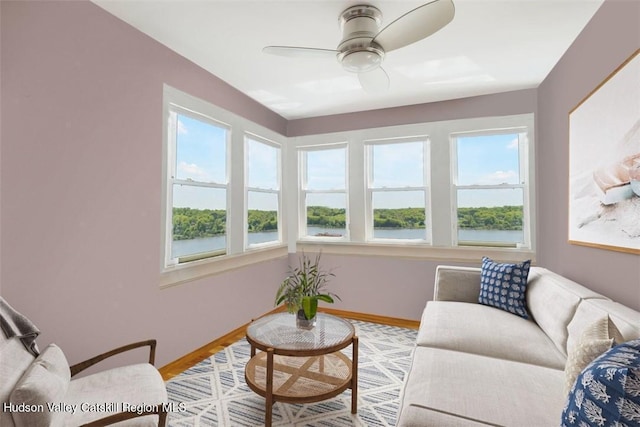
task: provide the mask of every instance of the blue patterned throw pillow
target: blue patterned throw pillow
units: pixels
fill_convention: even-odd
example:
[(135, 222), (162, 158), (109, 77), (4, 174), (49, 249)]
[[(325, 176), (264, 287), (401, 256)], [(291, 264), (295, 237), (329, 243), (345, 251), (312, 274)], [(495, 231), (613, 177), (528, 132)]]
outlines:
[(577, 378), (568, 396), (562, 416), (562, 427), (599, 426), (605, 427), (614, 426), (640, 426), (640, 339), (615, 346), (597, 358), (583, 370)]
[(481, 278), (481, 288), (478, 303), (495, 307), (528, 319), (529, 315), (526, 309), (525, 296), (528, 275), (530, 267), (530, 259), (521, 263), (497, 263), (487, 257), (483, 257), (482, 261)]

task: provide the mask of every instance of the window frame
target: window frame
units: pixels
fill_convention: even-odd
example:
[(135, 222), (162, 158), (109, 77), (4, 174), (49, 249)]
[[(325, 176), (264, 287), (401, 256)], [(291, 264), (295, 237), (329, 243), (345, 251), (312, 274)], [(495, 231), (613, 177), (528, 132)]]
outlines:
[[(375, 243), (404, 244), (415, 244), (430, 245), (432, 234), (431, 230), (432, 222), (430, 219), (431, 207), (430, 175), (430, 142), (428, 134), (415, 136), (399, 137), (383, 139), (373, 139), (364, 141), (365, 184), (366, 188), (365, 197), (365, 241)], [(380, 238), (375, 238), (373, 195), (377, 192), (400, 192), (403, 191), (419, 191), (424, 193), (424, 208), (425, 220), (424, 237), (420, 239)], [(373, 166), (374, 159), (373, 154), (373, 150), (374, 146), (390, 145), (416, 142), (422, 143), (423, 157), (423, 186), (386, 187), (374, 187)]]
[[(169, 152), (168, 164), (169, 172), (166, 176), (167, 180), (167, 199), (166, 204), (167, 210), (166, 214), (168, 224), (173, 224), (174, 185), (179, 185), (189, 187), (221, 189), (225, 191), (225, 209), (227, 219), (229, 214), (230, 193), (229, 189), (230, 177), (230, 150), (232, 129), (228, 124), (201, 113), (183, 107), (170, 101), (168, 106), (169, 120), (168, 148)], [(225, 130), (225, 171), (224, 182), (208, 182), (177, 178), (177, 142), (179, 116), (184, 116)], [(173, 236), (172, 227), (166, 226), (165, 247), (165, 267), (173, 266), (195, 261), (227, 255), (229, 246), (229, 228), (228, 223), (225, 219), (225, 248), (221, 250), (209, 251), (172, 258)]]
[[(161, 221), (162, 251), (158, 259), (161, 287), (171, 286), (226, 271), (281, 257), (306, 249), (323, 251), (334, 254), (402, 257), (443, 261), (476, 261), (485, 255), (498, 259), (518, 261), (535, 258), (536, 245), (535, 188), (535, 141), (534, 113), (494, 117), (467, 118), (294, 137), (288, 138), (198, 98), (164, 84), (163, 112), (162, 215)], [(169, 150), (168, 137), (168, 106), (172, 103), (191, 112), (213, 119), (215, 123), (228, 124), (231, 129), (227, 152), (227, 255), (169, 266), (165, 265), (167, 242), (172, 207), (167, 201), (171, 188), (167, 180)], [(452, 209), (458, 204), (455, 198), (451, 161), (451, 135), (486, 130), (506, 130), (510, 132), (515, 128), (526, 129), (526, 147), (520, 150), (520, 167), (525, 169), (520, 178), (526, 180), (523, 218), (528, 247), (509, 248), (491, 247), (466, 247), (454, 245), (452, 233), (457, 233), (457, 210), (453, 216)], [(373, 206), (369, 198), (365, 142), (391, 140), (405, 141), (417, 135), (428, 137), (428, 166), (422, 172), (429, 174), (425, 184), (428, 189), (425, 205), (429, 203), (431, 211), (425, 211), (425, 218), (430, 228), (430, 243), (412, 244), (405, 239), (368, 239), (372, 235), (373, 221), (369, 227), (368, 209)], [(246, 244), (248, 194), (245, 162), (247, 161), (244, 140), (248, 133), (280, 145), (280, 190), (278, 224), (280, 244), (253, 247)], [(344, 148), (345, 162), (345, 188), (338, 190), (302, 190), (303, 151)], [(339, 238), (306, 236), (306, 194), (321, 193), (343, 193), (345, 201), (345, 235)]]
[[(289, 227), (289, 252), (306, 250), (313, 251), (321, 250), (326, 253), (340, 255), (384, 256), (433, 260), (437, 262), (475, 262), (485, 256), (518, 262), (530, 259), (534, 263), (536, 258), (535, 123), (535, 114), (531, 112), (510, 115), (462, 118), (428, 122), (307, 135), (290, 138), (290, 144), (294, 149), (289, 152), (285, 168), (291, 176), (300, 173), (302, 159), (296, 154), (301, 148), (334, 144), (338, 141), (346, 141), (348, 148), (348, 223), (349, 241), (330, 241), (309, 239), (301, 235), (303, 205), (298, 180), (285, 182), (285, 192), (297, 198), (287, 209), (291, 213)], [(528, 208), (525, 213), (528, 225), (529, 247), (459, 246), (453, 245), (452, 236), (455, 225), (452, 220), (452, 209), (451, 134), (516, 128), (527, 129), (527, 148), (519, 153), (527, 156), (524, 165), (528, 187), (525, 195)], [(367, 217), (367, 167), (365, 163), (365, 141), (389, 139), (406, 139), (417, 135), (429, 137), (429, 188), (430, 216), (426, 218), (430, 224), (431, 244), (421, 243), (412, 244), (402, 239), (395, 242), (390, 239), (368, 240), (366, 227), (369, 221)]]
[[(297, 235), (299, 240), (322, 242), (346, 242), (350, 241), (350, 231), (349, 186), (349, 149), (348, 142), (333, 142), (328, 144), (313, 145), (309, 145), (297, 147), (298, 161), (299, 168), (298, 175), (298, 231)], [(307, 214), (307, 209), (306, 200), (308, 194), (344, 194), (345, 200), (345, 234), (339, 237), (325, 236), (314, 236), (308, 235)], [(308, 160), (307, 153), (312, 152), (335, 150), (338, 149), (344, 149), (345, 161), (345, 169), (344, 174), (345, 184), (344, 189), (325, 189), (317, 190), (308, 188), (308, 178), (307, 174), (308, 168)]]
[[(244, 140), (245, 142), (244, 150), (245, 154), (245, 183), (244, 196), (245, 194), (244, 211), (244, 248), (246, 251), (279, 245), (283, 244), (283, 232), (282, 227), (283, 223), (282, 216), (283, 207), (282, 198), (282, 145), (276, 142), (250, 132), (245, 132)], [(256, 192), (268, 194), (276, 194), (277, 198), (277, 219), (278, 235), (277, 240), (273, 241), (251, 244), (248, 241), (249, 234), (248, 227), (249, 197), (249, 192)], [(277, 182), (277, 188), (273, 189), (265, 187), (251, 187), (249, 184), (249, 165), (248, 158), (249, 154), (248, 145), (252, 141), (269, 146), (278, 150), (276, 158), (277, 162), (276, 170)]]
[[(281, 159), (287, 158), (286, 136), (230, 112), (207, 101), (164, 84), (162, 100), (162, 159), (160, 180), (162, 188), (161, 201), (161, 219), (160, 223), (161, 249), (158, 259), (159, 279), (159, 288), (166, 288), (257, 263), (287, 256), (288, 251), (285, 242), (289, 234), (284, 228), (280, 227), (281, 239), (279, 243), (266, 246), (246, 249), (244, 245), (245, 239), (245, 159), (244, 136), (249, 133), (281, 145)], [(190, 112), (210, 118), (216, 123), (227, 124), (231, 130), (227, 135), (229, 139), (227, 147), (227, 164), (226, 173), (228, 184), (226, 203), (227, 216), (226, 221), (226, 255), (192, 260), (180, 264), (166, 265), (166, 259), (168, 255), (169, 241), (172, 237), (172, 188), (169, 184), (169, 175), (173, 170), (169, 161), (175, 157), (175, 144), (169, 144), (170, 128), (170, 108), (172, 104)], [(288, 219), (286, 206), (289, 200), (282, 191), (282, 184), (287, 182), (286, 177), (289, 172), (284, 172), (282, 159), (278, 170), (281, 175), (281, 185), (280, 218), (281, 224), (286, 224)]]
[[(526, 126), (518, 126), (510, 128), (484, 129), (450, 133), (451, 161), (450, 169), (451, 173), (451, 209), (452, 213), (451, 242), (453, 247), (466, 247), (473, 246), (478, 247), (517, 248), (532, 248), (531, 229), (530, 177), (529, 172), (529, 137), (530, 129)], [(500, 190), (502, 189), (521, 189), (523, 200), (523, 243), (508, 243), (477, 241), (459, 241), (458, 236), (458, 190)], [(458, 137), (474, 137), (500, 135), (509, 135), (518, 134), (518, 153), (519, 183), (515, 184), (458, 184), (459, 169), (458, 154)]]

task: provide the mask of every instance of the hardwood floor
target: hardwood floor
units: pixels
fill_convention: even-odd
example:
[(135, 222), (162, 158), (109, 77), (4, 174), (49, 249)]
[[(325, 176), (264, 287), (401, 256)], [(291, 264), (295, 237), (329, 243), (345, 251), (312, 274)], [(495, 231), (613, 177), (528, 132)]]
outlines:
[[(178, 375), (191, 367), (244, 337), (248, 323), (241, 326), (219, 338), (180, 358), (160, 368), (159, 370), (164, 380), (166, 381)], [(345, 318), (367, 322), (383, 324), (393, 326), (413, 329), (417, 329), (420, 323), (419, 321), (360, 313), (333, 309), (322, 307), (319, 311)], [(281, 311), (283, 311), (283, 307), (279, 307), (265, 314), (265, 315)]]

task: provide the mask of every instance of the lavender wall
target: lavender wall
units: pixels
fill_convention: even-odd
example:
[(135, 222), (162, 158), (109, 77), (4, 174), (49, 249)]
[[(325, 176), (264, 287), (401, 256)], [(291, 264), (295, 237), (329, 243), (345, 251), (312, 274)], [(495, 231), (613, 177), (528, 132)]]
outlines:
[(568, 115), (571, 110), (635, 51), (640, 48), (640, 1), (607, 0), (539, 88), (538, 93), (537, 147), (538, 207), (539, 246), (538, 257), (539, 263), (557, 272), (567, 276), (633, 308), (640, 310), (640, 256), (630, 254), (577, 246), (568, 244), (568, 202), (569, 126)]
[[(1, 281), (2, 273), (2, 231), (2, 199), (1, 195), (2, 181), (1, 167), (0, 170), (0, 295), (2, 295), (2, 279)], [(2, 103), (0, 102), (0, 166), (2, 163)], [(0, 27), (0, 83), (2, 82), (2, 57), (1, 52), (2, 40), (2, 36), (1, 25)], [(2, 21), (2, 9), (0, 6), (0, 25)], [(2, 90), (0, 84), (0, 99), (1, 101), (2, 95)]]
[[(165, 290), (158, 289), (160, 247), (162, 86), (163, 82), (211, 102), (283, 134), (320, 133), (326, 121), (331, 131), (455, 118), (528, 112), (535, 110), (535, 89), (384, 111), (288, 123), (213, 76), (88, 2), (1, 2), (2, 93), (2, 152), (0, 177), (2, 201), (2, 267), (0, 279), (2, 295), (41, 326), (41, 346), (54, 341), (63, 347), (72, 363), (122, 343), (154, 336), (159, 340), (158, 364), (162, 365), (235, 328), (271, 308), (273, 288), (263, 284), (280, 282), (287, 264), (284, 258)], [(336, 265), (339, 275), (335, 284), (344, 300), (338, 307), (349, 310), (418, 319), (424, 302), (432, 293), (435, 262), (410, 260), (354, 257), (327, 257), (328, 265)]]
[[(437, 264), (464, 265), (456, 262), (448, 262), (444, 263), (426, 260), (375, 256), (343, 255), (335, 255), (324, 253), (322, 257), (322, 265), (336, 275), (329, 283), (327, 289), (340, 295), (341, 301), (337, 301), (329, 307), (345, 310), (419, 321), (427, 301), (433, 298), (435, 273)], [(297, 258), (293, 253), (290, 257), (291, 265), (297, 265)]]
[[(88, 2), (0, 2), (2, 112), (0, 174), (2, 253), (0, 280), (2, 295), (33, 319), (43, 330), (42, 344), (55, 341), (65, 349), (72, 363), (123, 342), (152, 337), (159, 338), (159, 364), (164, 364), (225, 333), (270, 308), (274, 289), (264, 284), (280, 282), (288, 260), (276, 260), (164, 290), (157, 288), (160, 251), (161, 114), (162, 83), (167, 83), (248, 118), (278, 132), (292, 136), (429, 121), (537, 112), (539, 263), (640, 309), (640, 259), (633, 255), (567, 245), (567, 241), (568, 111), (639, 46), (639, 2), (607, 0), (590, 24), (540, 88), (430, 104), (286, 122), (211, 75)], [(335, 308), (416, 319), (432, 292), (436, 261), (373, 257), (325, 255), (325, 261), (338, 274), (332, 287), (344, 299)]]
[(287, 133), (290, 137), (379, 127), (440, 121), (467, 118), (512, 115), (535, 112), (537, 95), (536, 88), (516, 91), (507, 92), (439, 102), (336, 115), (293, 120), (288, 122)]
[[(640, 1), (606, 0), (588, 25), (538, 89), (519, 91), (422, 105), (289, 121), (288, 136), (305, 135), (373, 127), (469, 117), (536, 112), (537, 200), (538, 245), (537, 264), (567, 276), (635, 309), (640, 310), (640, 256), (577, 246), (568, 244), (568, 112), (640, 46)], [(433, 275), (439, 262), (352, 256), (326, 256), (327, 263), (335, 267), (337, 275), (333, 287), (344, 299), (336, 305), (354, 310), (418, 320), (425, 301), (433, 295)]]
[(282, 134), (286, 132), (286, 121), (198, 67), (89, 2), (2, 2), (1, 7), (2, 156), (1, 161), (2, 296), (35, 321), (42, 331), (40, 346), (54, 341), (62, 347), (72, 363), (124, 343), (155, 336), (159, 341), (157, 364), (163, 365), (226, 333), (272, 308), (273, 287), (281, 280), (287, 265), (286, 257), (165, 290), (159, 290), (162, 135), (162, 97), (163, 82), (207, 100)]
[[(323, 263), (335, 272), (336, 277), (332, 279), (330, 289), (342, 297), (342, 301), (335, 303), (334, 308), (415, 320), (419, 320), (426, 302), (433, 297), (435, 270), (438, 264), (461, 265), (457, 263), (415, 259), (357, 255), (336, 255), (324, 254)], [(288, 122), (288, 136), (314, 135), (322, 133), (436, 121), (481, 117), (500, 116), (536, 112), (537, 102), (537, 89), (523, 90), (434, 103), (338, 115), (295, 120)], [(290, 263), (297, 264), (296, 256), (290, 256)], [(480, 258), (477, 263), (465, 265), (480, 266)]]

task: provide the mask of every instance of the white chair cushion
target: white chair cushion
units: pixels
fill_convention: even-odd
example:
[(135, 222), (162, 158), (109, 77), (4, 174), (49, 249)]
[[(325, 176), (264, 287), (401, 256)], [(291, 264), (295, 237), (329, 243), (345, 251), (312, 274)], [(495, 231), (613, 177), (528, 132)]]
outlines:
[[(61, 419), (57, 420), (61, 426), (82, 425), (119, 412), (130, 412), (168, 402), (166, 388), (160, 373), (153, 365), (146, 363), (140, 363), (106, 370), (71, 381), (64, 403), (78, 407), (75, 414), (68, 412), (60, 413)], [(118, 427), (131, 425), (140, 426), (157, 426), (158, 416), (137, 417), (127, 422), (117, 423)]]
[[(4, 404), (9, 402), (9, 396), (24, 373), (33, 362), (35, 360), (35, 356), (28, 352), (20, 340), (15, 337), (8, 339), (0, 331), (0, 404), (4, 408)], [(0, 410), (0, 426), (5, 427), (14, 427), (13, 417), (11, 413)]]
[[(60, 348), (54, 344), (50, 344), (27, 369), (10, 395), (9, 402), (19, 409), (12, 411), (12, 418), (17, 427), (48, 427), (52, 424), (55, 413), (49, 411), (48, 404), (62, 402), (67, 391), (70, 381), (70, 370), (66, 357)], [(19, 405), (28, 405), (29, 410), (24, 406), (20, 407)]]

